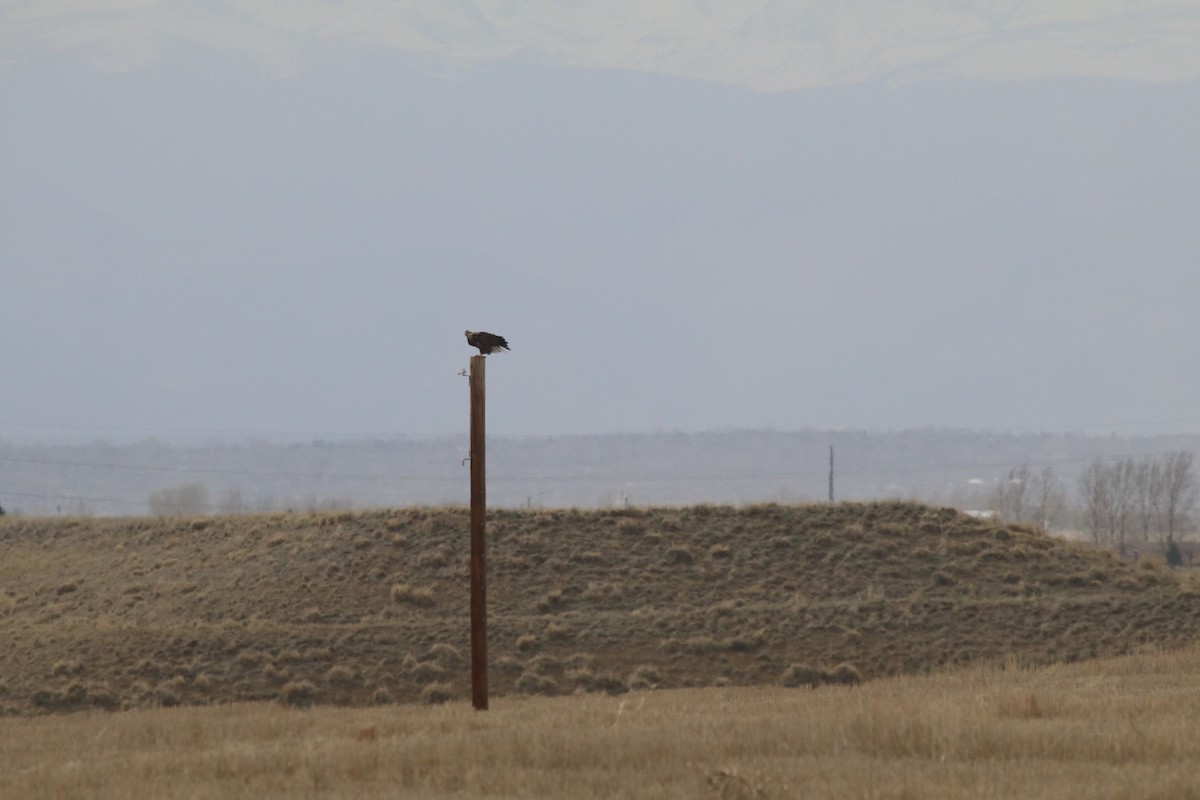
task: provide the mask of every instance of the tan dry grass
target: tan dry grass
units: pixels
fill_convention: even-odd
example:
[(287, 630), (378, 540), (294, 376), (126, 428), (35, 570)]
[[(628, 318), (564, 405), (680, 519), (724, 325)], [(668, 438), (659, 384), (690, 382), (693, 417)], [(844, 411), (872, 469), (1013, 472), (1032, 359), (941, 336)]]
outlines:
[(1200, 718), (1200, 648), (1169, 654), (1147, 654), (1032, 670), (979, 667), (936, 676), (887, 678), (864, 686), (796, 690), (745, 688), (662, 691), (615, 698), (596, 696), (496, 700), (490, 712), (474, 712), (465, 702), (433, 707), (293, 710), (269, 703), (0, 720), (0, 796), (37, 800), (130, 798), (433, 798), (749, 798), (965, 798), (1180, 800), (1200, 797), (1200, 743), (1193, 720)]

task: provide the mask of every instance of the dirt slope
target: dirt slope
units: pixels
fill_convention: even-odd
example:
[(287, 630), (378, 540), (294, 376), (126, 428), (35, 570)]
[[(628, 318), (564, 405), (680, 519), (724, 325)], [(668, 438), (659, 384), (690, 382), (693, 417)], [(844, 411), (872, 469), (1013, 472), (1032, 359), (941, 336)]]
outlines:
[[(1136, 563), (1016, 527), (997, 527), (949, 511), (898, 502), (838, 505), (668, 508), (609, 511), (498, 511), (489, 516), (489, 621), (492, 693), (544, 693), (819, 680), (825, 672), (849, 680), (1012, 656), (1027, 664), (1071, 660), (1194, 641), (1200, 631), (1200, 584), (1150, 561)], [(173, 520), (4, 518), (0, 525), (0, 712), (16, 713), (274, 698), (293, 703), (366, 704), (469, 696), (466, 509), (410, 509)]]

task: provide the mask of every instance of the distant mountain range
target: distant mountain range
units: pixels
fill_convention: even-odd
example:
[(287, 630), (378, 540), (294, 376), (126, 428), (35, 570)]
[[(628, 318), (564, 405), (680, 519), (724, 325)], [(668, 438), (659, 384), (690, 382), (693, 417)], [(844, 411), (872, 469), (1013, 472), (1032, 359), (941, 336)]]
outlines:
[(244, 1), (218, 5), (102, 1), (85, 4), (7, 3), (0, 7), (0, 71), (50, 53), (75, 54), (106, 70), (123, 71), (152, 64), (166, 52), (188, 46), (232, 52), (283, 73), (302, 70), (307, 57), (367, 46), (403, 50), (425, 60), (428, 70), (455, 70), (473, 62), (511, 60), (540, 65), (644, 71), (773, 91), (865, 81), (907, 82), (952, 77), (1011, 79), (1057, 76), (1093, 76), (1145, 81), (1189, 79), (1200, 75), (1200, 8), (1194, 2), (1076, 3), (1031, 1), (942, 3), (929, 0), (863, 0), (847, 3), (762, 0), (727, 5), (701, 1), (576, 3), (568, 0), (444, 0), (268, 3)]

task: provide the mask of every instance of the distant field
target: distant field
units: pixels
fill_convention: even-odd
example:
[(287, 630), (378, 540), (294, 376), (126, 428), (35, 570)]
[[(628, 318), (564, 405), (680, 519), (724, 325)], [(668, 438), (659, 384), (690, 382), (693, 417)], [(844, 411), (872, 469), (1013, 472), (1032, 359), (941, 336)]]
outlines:
[(963, 668), (939, 675), (890, 677), (859, 686), (800, 689), (730, 687), (552, 698), (512, 698), (495, 701), (490, 712), (473, 712), (468, 703), (365, 709), (291, 709), (272, 703), (0, 719), (0, 797), (28, 800), (126, 800), (276, 798), (526, 798), (717, 798), (743, 800), (900, 798), (1062, 800), (1186, 800), (1200, 797), (1200, 742), (1194, 721), (1200, 718), (1200, 648), (1025, 670), (1016, 666)]
[[(489, 517), (491, 683), (494, 696), (592, 693), (604, 696), (649, 689), (787, 685), (876, 679), (980, 663), (1050, 664), (1189, 645), (1200, 640), (1200, 584), (1151, 560), (1132, 563), (1091, 547), (966, 517), (950, 510), (896, 502), (828, 505), (700, 506), (609, 511), (497, 511)], [(167, 519), (0, 518), (0, 714), (19, 715), (257, 701), (289, 705), (380, 706), (467, 698), (468, 690), (467, 514), (464, 509), (414, 508), (390, 510)]]

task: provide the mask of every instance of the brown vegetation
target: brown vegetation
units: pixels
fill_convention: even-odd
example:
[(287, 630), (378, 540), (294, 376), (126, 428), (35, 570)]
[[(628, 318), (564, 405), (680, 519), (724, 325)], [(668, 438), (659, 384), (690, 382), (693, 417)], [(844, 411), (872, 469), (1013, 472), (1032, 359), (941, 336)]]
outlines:
[[(839, 683), (1009, 658), (1031, 665), (1130, 653), (1145, 645), (1173, 647), (1197, 640), (1197, 583), (1157, 563), (1128, 561), (1085, 545), (1063, 542), (1017, 526), (1000, 527), (949, 511), (904, 503), (604, 510), (496, 511), (490, 517), (489, 629), (493, 695), (541, 695), (734, 685)], [(291, 706), (437, 702), (468, 697), (467, 511), (455, 508), (413, 509), (170, 520), (0, 518), (0, 713), (19, 714), (268, 700)]]
[(467, 701), (452, 702), (447, 686), (431, 683), (427, 695), (434, 707), (299, 710), (272, 703), (0, 719), (0, 796), (30, 800), (148, 800), (169, 797), (262, 800), (294, 797), (369, 800), (402, 797), (467, 800), (488, 797), (567, 800), (598, 797), (722, 800), (856, 800), (864, 798), (1163, 800), (1200, 797), (1200, 740), (1193, 734), (1200, 707), (1200, 649), (1154, 653), (1028, 670), (1014, 663), (814, 689), (747, 687), (667, 690), (620, 696), (498, 698), (487, 713), (475, 712)]

